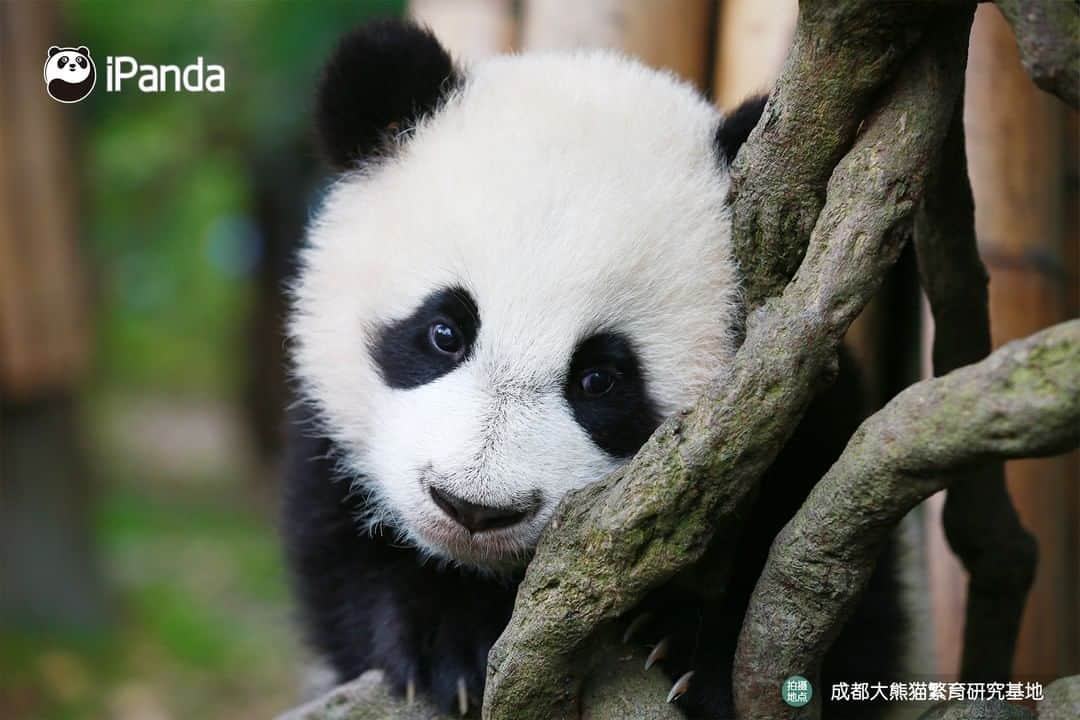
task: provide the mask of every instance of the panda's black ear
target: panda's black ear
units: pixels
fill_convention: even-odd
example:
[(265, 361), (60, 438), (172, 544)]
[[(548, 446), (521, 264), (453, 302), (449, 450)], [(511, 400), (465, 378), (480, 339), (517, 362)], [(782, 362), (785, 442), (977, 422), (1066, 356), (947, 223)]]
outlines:
[(78, 46), (80, 47), (76, 48), (77, 52), (85, 56), (89, 57), (89, 51), (87, 47), (85, 46)]
[(60, 48), (57, 46), (50, 46), (48, 50), (48, 57), (52, 57), (59, 52), (60, 52)]
[(396, 20), (375, 22), (364, 26), (344, 37), (325, 68), (316, 99), (316, 129), (324, 155), (338, 169), (348, 169), (378, 149), (390, 132), (399, 132), (435, 109), (461, 80), (448, 53), (429, 31), (409, 22)]
[(767, 94), (750, 98), (744, 101), (721, 121), (716, 134), (716, 145), (719, 155), (726, 159), (728, 166), (734, 161), (739, 149), (745, 142), (751, 132), (757, 124), (762, 114), (768, 99)]

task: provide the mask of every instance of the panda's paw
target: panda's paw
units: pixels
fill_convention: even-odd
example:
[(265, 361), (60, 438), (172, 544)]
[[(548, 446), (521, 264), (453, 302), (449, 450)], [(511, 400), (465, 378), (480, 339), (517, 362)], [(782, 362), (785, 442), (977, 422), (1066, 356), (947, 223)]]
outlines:
[(691, 670), (685, 673), (677, 679), (670, 689), (666, 698), (666, 703), (672, 703), (682, 697), (689, 691), (691, 680), (695, 673)]
[(670, 636), (664, 636), (653, 646), (645, 661), (645, 670), (651, 669), (656, 663), (666, 659), (671, 645), (671, 640)]
[(648, 610), (629, 616), (622, 633), (623, 643), (645, 649), (647, 653), (643, 670), (659, 668), (671, 679), (671, 684), (664, 699), (669, 703), (675, 703), (689, 717), (731, 717), (726, 712), (730, 705), (730, 691), (727, 679), (730, 675), (730, 661), (733, 649), (707, 620), (702, 618), (697, 608), (654, 606)]
[(467, 682), (464, 676), (459, 676), (456, 687), (456, 707), (457, 713), (464, 718), (469, 712), (472, 703), (478, 703), (479, 698), (474, 694), (471, 699), (468, 689)]
[(446, 717), (479, 717), (482, 694), (482, 688), (471, 687), (471, 683), (463, 675), (458, 677), (451, 687), (422, 687), (412, 677), (405, 681), (402, 690), (397, 694), (403, 698), (407, 706), (413, 706), (420, 697), (431, 703)]
[[(647, 671), (667, 658), (671, 645), (671, 636), (664, 636), (653, 646), (646, 658), (643, 668)], [(694, 674), (694, 670), (688, 670), (677, 678), (666, 696), (666, 703), (672, 703), (685, 695), (689, 690), (691, 680)], [(624, 642), (629, 642), (632, 638), (632, 634), (628, 633), (624, 635)]]
[(470, 663), (445, 661), (433, 663), (431, 670), (430, 687), (418, 689), (420, 693), (430, 697), (439, 710), (448, 717), (479, 718), (482, 701), (484, 683), (483, 668), (474, 666)]
[(394, 695), (403, 699), (407, 706), (412, 706), (418, 702), (428, 703), (446, 717), (479, 717), (483, 693), (483, 683), (470, 668), (455, 667), (453, 663), (437, 664), (425, 673), (418, 667), (409, 668), (403, 672), (390, 672), (387, 679)]
[[(623, 643), (636, 645), (642, 643), (649, 630), (654, 629), (652, 613), (646, 611), (637, 614), (627, 625), (621, 637)], [(646, 647), (651, 647), (644, 663), (644, 669), (648, 671), (658, 664), (663, 664), (667, 659), (672, 647), (672, 635), (663, 635), (653, 643), (645, 642)], [(690, 681), (694, 674), (694, 670), (687, 670), (678, 676), (667, 695), (666, 700), (669, 704), (686, 694), (690, 686)]]
[(651, 612), (646, 611), (637, 613), (627, 625), (621, 637), (623, 643), (628, 644), (639, 635), (643, 627), (651, 621), (652, 617)]

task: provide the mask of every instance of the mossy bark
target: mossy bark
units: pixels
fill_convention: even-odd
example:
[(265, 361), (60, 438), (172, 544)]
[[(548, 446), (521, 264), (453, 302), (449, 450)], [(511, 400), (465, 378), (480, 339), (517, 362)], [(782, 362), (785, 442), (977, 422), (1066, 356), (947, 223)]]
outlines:
[(1073, 320), (1004, 346), (981, 362), (909, 387), (859, 427), (842, 455), (775, 540), (744, 620), (735, 663), (737, 709), (741, 717), (763, 720), (800, 720), (817, 717), (821, 708), (811, 705), (795, 710), (784, 704), (777, 690), (784, 678), (797, 673), (815, 679), (824, 653), (840, 631), (870, 577), (877, 556), (892, 529), (909, 510), (959, 477), (954, 471), (996, 460), (1053, 454), (1074, 448), (1080, 440), (1080, 320)]
[(958, 702), (947, 703), (936, 706), (920, 716), (919, 720), (1035, 720), (1035, 715), (1025, 708), (1002, 701), (992, 701)]
[(1044, 700), (1039, 703), (1038, 714), (1039, 720), (1074, 720), (1080, 716), (1080, 674), (1056, 680), (1045, 688)]
[(484, 712), (486, 718), (542, 719), (575, 717), (581, 667), (585, 667), (591, 636), (630, 609), (649, 590), (695, 562), (714, 539), (735, 538), (739, 520), (761, 477), (834, 367), (837, 347), (846, 329), (875, 291), (903, 245), (930, 166), (941, 146), (960, 93), (970, 9), (940, 18), (919, 50), (880, 97), (850, 151), (839, 161), (827, 185), (827, 201), (816, 222), (802, 266), (783, 292), (748, 317), (746, 339), (732, 364), (693, 408), (668, 420), (629, 464), (605, 480), (571, 495), (560, 507), (542, 539), (519, 592), (512, 621), (491, 652)]

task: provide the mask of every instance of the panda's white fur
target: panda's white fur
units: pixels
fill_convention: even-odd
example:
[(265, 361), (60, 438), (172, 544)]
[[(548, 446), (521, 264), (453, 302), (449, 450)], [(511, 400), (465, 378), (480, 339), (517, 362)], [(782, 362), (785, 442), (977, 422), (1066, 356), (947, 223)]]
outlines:
[[(649, 394), (663, 417), (690, 404), (733, 352), (737, 288), (725, 211), (727, 173), (713, 145), (720, 115), (696, 90), (612, 52), (498, 57), (474, 66), (437, 112), (410, 129), (391, 156), (343, 176), (330, 190), (310, 229), (297, 282), (290, 328), (297, 374), (304, 394), (319, 410), (325, 430), (345, 451), (347, 464), (374, 497), (372, 523), (386, 522), (422, 550), (441, 558), (483, 566), (509, 561), (533, 546), (560, 497), (603, 476), (622, 462), (597, 447), (576, 421), (563, 395), (568, 363), (577, 343), (600, 330), (616, 330), (630, 339), (640, 357)], [(475, 349), (465, 364), (432, 382), (412, 389), (388, 388), (370, 354), (375, 327), (410, 314), (433, 287), (467, 288), (479, 307), (481, 325)], [(511, 505), (540, 490), (544, 505), (524, 523), (471, 536), (439, 509), (424, 489), (424, 473), (433, 473), (453, 494), (481, 505)]]

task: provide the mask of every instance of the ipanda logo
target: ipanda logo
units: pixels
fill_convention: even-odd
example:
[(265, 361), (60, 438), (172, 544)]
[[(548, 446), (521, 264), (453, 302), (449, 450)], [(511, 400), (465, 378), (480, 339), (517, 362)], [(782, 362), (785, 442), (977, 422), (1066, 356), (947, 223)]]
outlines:
[[(141, 64), (133, 56), (106, 56), (106, 92), (123, 92), (126, 80), (130, 89), (132, 79), (139, 91), (145, 93), (178, 92), (225, 92), (225, 71), (222, 65), (207, 64), (201, 56), (188, 66)], [(47, 92), (55, 100), (65, 103), (79, 102), (89, 95), (96, 83), (96, 67), (85, 45), (74, 48), (53, 46), (49, 48), (44, 69), (44, 76)]]
[(48, 93), (53, 99), (63, 103), (74, 103), (80, 101), (89, 95), (96, 83), (96, 68), (88, 50), (84, 45), (74, 48), (64, 48), (53, 46), (49, 48), (44, 68), (44, 79)]

